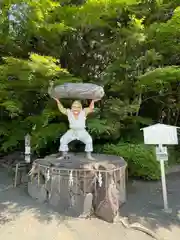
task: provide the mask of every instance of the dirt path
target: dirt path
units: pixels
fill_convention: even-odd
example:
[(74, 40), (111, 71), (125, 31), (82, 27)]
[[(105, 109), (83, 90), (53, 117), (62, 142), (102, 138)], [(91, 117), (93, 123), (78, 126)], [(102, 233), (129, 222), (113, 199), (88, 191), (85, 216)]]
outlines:
[[(87, 220), (73, 219), (62, 216), (50, 209), (46, 204), (42, 205), (31, 199), (26, 193), (24, 188), (20, 188), (16, 189), (10, 189), (0, 193), (0, 239), (12, 240), (16, 239), (21, 240), (38, 240), (41, 238), (49, 240), (63, 239), (70, 240), (92, 240), (92, 238), (95, 240), (131, 240), (136, 238), (139, 240), (151, 240), (152, 238), (141, 232), (124, 228), (121, 223), (113, 224), (109, 224), (100, 220), (96, 219)], [(149, 191), (148, 189), (149, 195), (144, 192), (144, 183), (140, 184), (136, 183), (129, 188), (129, 199), (127, 204), (122, 209), (122, 215), (130, 215), (134, 220), (132, 221), (144, 221), (144, 224), (149, 227), (154, 231), (159, 232), (161, 236), (163, 236), (165, 240), (178, 240), (180, 235), (180, 228), (177, 221), (173, 221), (173, 219), (167, 220), (163, 222), (162, 218), (166, 217), (160, 213), (159, 209), (152, 204), (149, 204), (146, 198), (150, 197), (150, 193), (155, 188), (148, 183)], [(0, 168), (0, 190), (12, 182)], [(153, 200), (157, 202), (157, 197), (154, 193)], [(153, 213), (152, 209), (156, 209)], [(139, 192), (137, 194), (137, 188)]]
[(61, 239), (74, 240), (91, 240), (92, 238), (96, 240), (101, 240), (99, 239), (107, 240), (111, 239), (114, 240), (118, 239), (125, 240), (130, 240), (133, 236), (137, 236), (141, 240), (150, 240), (151, 238), (140, 232), (125, 229), (121, 224), (109, 224), (98, 219), (84, 220), (72, 219), (61, 216), (48, 209), (48, 206), (39, 204), (30, 199), (27, 195), (24, 194), (23, 189), (12, 189), (5, 192), (1, 193), (0, 200), (0, 204), (1, 214), (0, 219), (1, 223), (0, 232), (0, 239), (12, 240), (17, 239), (22, 240), (26, 239), (27, 240), (38, 240), (41, 238), (49, 240), (51, 239), (53, 240), (61, 238)]

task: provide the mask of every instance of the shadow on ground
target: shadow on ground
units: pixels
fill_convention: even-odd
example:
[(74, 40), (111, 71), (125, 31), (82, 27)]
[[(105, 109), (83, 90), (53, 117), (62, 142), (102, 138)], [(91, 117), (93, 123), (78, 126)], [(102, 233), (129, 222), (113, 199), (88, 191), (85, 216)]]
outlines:
[(27, 192), (27, 190), (26, 186), (23, 186), (15, 188), (11, 188), (7, 190), (3, 190), (8, 186), (12, 184), (12, 179), (4, 168), (0, 168), (0, 224), (6, 223), (13, 220), (25, 211), (27, 212), (28, 210), (32, 214), (40, 221), (49, 222), (53, 219), (57, 219), (59, 221), (65, 220), (68, 218), (65, 216), (63, 216), (59, 214), (49, 207), (48, 204), (42, 204), (30, 198)]
[[(178, 212), (180, 208), (180, 193), (179, 189), (180, 183), (180, 173), (179, 173), (169, 175), (167, 179), (168, 187), (168, 195), (169, 205), (172, 209), (172, 213), (168, 214), (162, 211), (163, 205), (161, 186), (161, 182), (147, 182), (133, 181), (129, 182), (127, 187), (128, 191), (128, 196), (127, 203), (123, 205), (120, 211), (120, 216), (128, 216), (131, 223), (134, 222), (139, 222), (154, 231), (158, 230), (161, 226), (166, 229), (171, 230), (172, 226), (180, 227), (180, 222), (178, 219)], [(18, 188), (14, 189), (10, 189), (6, 191), (1, 191), (3, 187), (12, 183), (12, 180), (8, 176), (6, 171), (0, 167), (0, 224), (3, 224), (7, 222), (12, 221), (18, 216), (24, 212), (28, 211), (41, 222), (45, 222), (47, 223), (55, 219), (59, 222), (69, 219), (69, 218), (61, 215), (56, 212), (52, 209), (46, 204), (41, 204), (35, 201), (28, 196), (25, 186)]]
[[(127, 189), (128, 194), (127, 199), (126, 205), (125, 203), (120, 210), (120, 216), (128, 216), (130, 223), (138, 222), (151, 229), (155, 231), (161, 227), (171, 231), (172, 226), (180, 227), (180, 193), (179, 189), (180, 183), (180, 173), (172, 173), (167, 176), (167, 180), (168, 198), (169, 208), (171, 209), (171, 213), (167, 213), (163, 211), (163, 199), (162, 195), (161, 182), (154, 182), (132, 181), (134, 180), (128, 182)], [(179, 211), (179, 216), (177, 215)]]

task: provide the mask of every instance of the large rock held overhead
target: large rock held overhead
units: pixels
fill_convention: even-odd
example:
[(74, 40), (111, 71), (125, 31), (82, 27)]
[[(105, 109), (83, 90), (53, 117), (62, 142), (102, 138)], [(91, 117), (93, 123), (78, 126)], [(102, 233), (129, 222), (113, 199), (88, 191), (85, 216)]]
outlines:
[(104, 95), (104, 91), (103, 87), (99, 86), (95, 84), (87, 83), (64, 83), (66, 84), (55, 86), (56, 87), (51, 86), (48, 91), (50, 96), (54, 98), (58, 98), (75, 99), (94, 99), (92, 100), (101, 99)]

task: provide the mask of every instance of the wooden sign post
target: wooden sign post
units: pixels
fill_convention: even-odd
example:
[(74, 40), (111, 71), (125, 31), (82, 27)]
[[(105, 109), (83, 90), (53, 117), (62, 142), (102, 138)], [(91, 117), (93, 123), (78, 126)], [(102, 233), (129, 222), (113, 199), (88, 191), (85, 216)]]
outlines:
[(166, 182), (165, 167), (165, 161), (168, 161), (168, 154), (167, 147), (163, 145), (177, 145), (178, 143), (177, 130), (179, 127), (162, 124), (156, 124), (140, 129), (143, 130), (144, 139), (144, 143), (147, 144), (152, 145), (156, 145), (156, 157), (158, 162), (159, 160), (160, 164), (161, 175), (162, 189), (163, 201), (164, 205), (164, 209), (167, 213), (169, 211)]

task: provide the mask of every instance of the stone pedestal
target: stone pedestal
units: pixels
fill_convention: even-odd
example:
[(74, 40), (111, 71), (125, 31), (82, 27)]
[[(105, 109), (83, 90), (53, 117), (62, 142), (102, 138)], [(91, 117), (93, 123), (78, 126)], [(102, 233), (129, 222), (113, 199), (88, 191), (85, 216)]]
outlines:
[[(31, 182), (28, 183), (28, 192), (31, 197), (41, 202), (48, 202), (60, 212), (73, 216), (83, 216), (85, 217), (93, 213), (107, 221), (112, 222), (119, 208), (126, 200), (125, 174), (126, 166), (124, 159), (116, 156), (100, 155), (92, 155), (96, 160), (91, 161), (85, 158), (84, 154), (70, 155), (68, 159), (57, 160), (57, 154), (54, 154), (41, 159), (34, 160), (31, 178)], [(58, 167), (54, 166), (58, 163)]]

